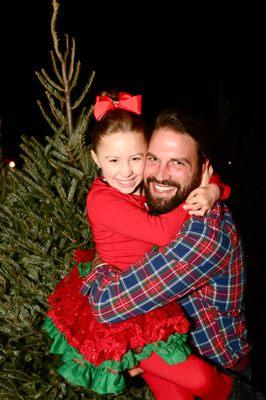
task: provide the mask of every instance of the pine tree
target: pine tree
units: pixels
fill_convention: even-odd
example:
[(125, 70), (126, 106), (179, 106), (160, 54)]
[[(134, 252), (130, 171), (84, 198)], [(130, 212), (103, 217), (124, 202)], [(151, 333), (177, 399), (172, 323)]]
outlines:
[[(92, 108), (83, 105), (93, 82), (94, 72), (90, 74), (88, 81), (80, 95), (76, 95), (81, 63), (76, 60), (75, 40), (65, 35), (64, 51), (60, 49), (56, 27), (59, 5), (58, 0), (52, 0), (53, 10), (51, 21), (51, 31), (53, 42), (51, 57), (53, 69), (53, 79), (44, 69), (36, 73), (45, 90), (47, 101), (46, 107), (38, 100), (39, 106), (51, 129), (51, 134), (45, 138), (44, 143), (34, 137), (22, 137), (21, 150), (22, 167), (11, 172), (7, 192), (0, 205), (0, 375), (0, 398), (5, 400), (28, 399), (98, 399), (102, 397), (86, 389), (72, 386), (55, 374), (60, 361), (49, 355), (50, 341), (41, 329), (47, 306), (47, 297), (53, 290), (59, 280), (69, 272), (73, 265), (72, 255), (75, 248), (80, 247), (87, 248), (92, 246), (92, 240), (85, 214), (85, 200), (88, 189), (96, 174), (94, 166), (90, 157), (89, 146), (85, 141)], [(119, 396), (111, 395), (103, 396), (109, 399), (151, 399), (152, 397), (146, 386), (138, 388), (138, 380), (135, 380), (131, 389), (124, 395)]]

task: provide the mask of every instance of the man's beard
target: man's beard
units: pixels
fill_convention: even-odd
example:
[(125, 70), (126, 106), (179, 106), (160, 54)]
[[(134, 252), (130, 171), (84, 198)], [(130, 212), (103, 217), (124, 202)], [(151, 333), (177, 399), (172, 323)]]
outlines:
[[(155, 177), (151, 177), (147, 178), (145, 185), (145, 193), (147, 200), (148, 206), (151, 211), (157, 214), (162, 214), (171, 211), (185, 201), (188, 196), (190, 192), (200, 185), (200, 174), (196, 173), (192, 178), (189, 184), (183, 187), (177, 182), (170, 180), (164, 180), (160, 182)], [(157, 183), (163, 185), (171, 187), (176, 187), (176, 193), (170, 198), (165, 199), (157, 197), (153, 197), (150, 190), (150, 183), (152, 182)]]

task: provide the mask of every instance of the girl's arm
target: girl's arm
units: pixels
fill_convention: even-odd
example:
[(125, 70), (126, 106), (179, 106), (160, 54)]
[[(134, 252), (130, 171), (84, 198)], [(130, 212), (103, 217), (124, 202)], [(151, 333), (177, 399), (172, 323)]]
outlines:
[[(191, 192), (191, 204), (180, 206), (169, 212), (164, 214), (154, 216), (146, 210), (141, 208), (128, 199), (127, 196), (109, 189), (96, 193), (92, 196), (88, 196), (87, 201), (87, 207), (89, 220), (93, 223), (102, 225), (109, 229), (122, 234), (130, 238), (134, 238), (144, 242), (161, 246), (165, 246), (176, 237), (177, 233), (183, 224), (188, 218), (190, 213), (195, 213), (192, 215), (205, 215), (208, 210), (212, 208), (213, 204), (219, 199), (220, 191), (216, 184), (205, 187), (198, 188)], [(208, 185), (212, 171), (210, 166), (204, 174), (202, 180), (201, 185)], [(188, 214), (185, 208), (187, 207), (191, 210)]]
[(176, 234), (184, 222), (188, 217), (188, 213), (180, 206), (169, 212), (158, 216), (154, 216), (144, 209), (127, 198), (127, 195), (123, 195), (107, 189), (87, 197), (87, 212), (90, 223), (105, 227), (113, 231), (123, 234), (129, 238), (133, 238), (155, 245), (164, 246), (175, 238)]

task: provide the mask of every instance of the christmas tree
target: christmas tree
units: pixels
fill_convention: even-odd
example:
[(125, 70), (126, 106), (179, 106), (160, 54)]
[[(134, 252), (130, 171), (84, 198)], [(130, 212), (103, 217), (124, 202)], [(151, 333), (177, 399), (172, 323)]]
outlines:
[[(61, 361), (49, 354), (50, 341), (42, 330), (42, 326), (47, 308), (47, 297), (54, 289), (57, 283), (69, 272), (73, 265), (73, 253), (76, 248), (87, 248), (92, 246), (92, 239), (85, 213), (85, 200), (88, 189), (96, 174), (95, 168), (90, 157), (89, 145), (86, 140), (92, 109), (88, 104), (87, 97), (94, 78), (93, 71), (80, 94), (78, 90), (81, 64), (76, 59), (75, 39), (65, 36), (64, 49), (60, 48), (56, 28), (59, 6), (58, 0), (52, 0), (53, 10), (51, 21), (51, 31), (53, 42), (53, 50), (51, 54), (53, 77), (43, 69), (36, 74), (44, 88), (47, 102), (45, 107), (42, 102), (38, 101), (39, 106), (51, 130), (51, 134), (45, 138), (44, 143), (34, 137), (22, 137), (21, 150), (22, 167), (10, 171), (5, 196), (1, 196), (0, 213), (0, 378), (0, 398), (5, 400), (26, 399), (98, 399), (102, 397), (87, 389), (72, 386), (55, 373)], [(153, 399), (148, 389), (136, 379), (124, 395), (105, 395), (109, 399)]]

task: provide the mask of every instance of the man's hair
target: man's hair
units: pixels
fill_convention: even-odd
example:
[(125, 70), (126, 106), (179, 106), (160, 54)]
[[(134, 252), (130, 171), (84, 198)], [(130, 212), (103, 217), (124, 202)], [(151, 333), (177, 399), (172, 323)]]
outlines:
[(194, 139), (197, 144), (197, 149), (199, 160), (199, 166), (202, 165), (206, 158), (211, 158), (210, 143), (211, 130), (210, 126), (207, 121), (195, 114), (187, 110), (174, 110), (170, 109), (161, 112), (157, 117), (155, 121), (154, 130), (165, 128), (169, 129), (179, 134), (186, 134), (190, 136)]

